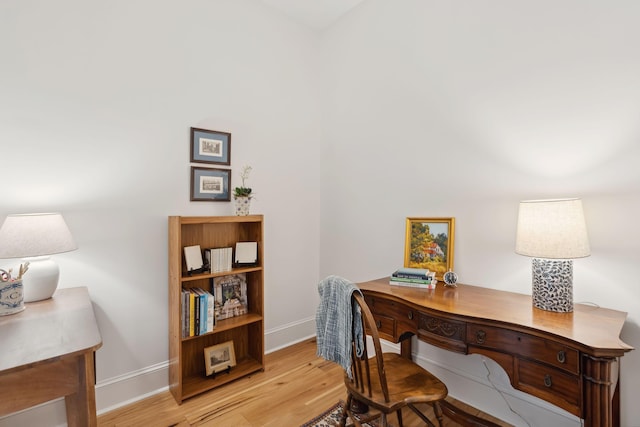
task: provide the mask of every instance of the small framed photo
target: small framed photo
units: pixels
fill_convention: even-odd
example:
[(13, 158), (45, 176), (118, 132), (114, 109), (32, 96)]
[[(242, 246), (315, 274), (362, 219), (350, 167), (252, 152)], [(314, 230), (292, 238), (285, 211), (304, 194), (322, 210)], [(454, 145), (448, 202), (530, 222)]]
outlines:
[(404, 267), (427, 269), (432, 272), (435, 272), (437, 280), (443, 280), (443, 275), (448, 271), (453, 269), (455, 218), (424, 218), (408, 217), (406, 220), (406, 229), (404, 263)]
[(191, 156), (190, 158), (191, 162), (206, 163), (222, 165), (230, 165), (231, 149), (231, 133), (201, 129), (191, 127), (191, 142), (190, 146)]
[(206, 373), (207, 376), (230, 368), (236, 366), (236, 361), (233, 341), (228, 341), (221, 344), (215, 345), (204, 349), (204, 353)]
[(230, 188), (231, 170), (223, 169), (195, 167), (191, 166), (191, 201), (230, 201)]
[(201, 250), (200, 245), (196, 245), (192, 246), (188, 246), (184, 247), (185, 263), (187, 268), (187, 272), (202, 271), (204, 263)]

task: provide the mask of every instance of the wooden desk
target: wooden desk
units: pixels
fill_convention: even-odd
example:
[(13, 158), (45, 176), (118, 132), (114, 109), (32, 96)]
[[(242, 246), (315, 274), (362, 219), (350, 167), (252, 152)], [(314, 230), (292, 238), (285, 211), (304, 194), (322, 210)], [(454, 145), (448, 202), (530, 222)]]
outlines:
[(619, 357), (634, 349), (620, 340), (619, 336), (627, 313), (581, 304), (575, 305), (573, 313), (558, 313), (540, 310), (532, 306), (531, 296), (461, 284), (450, 289), (439, 282), (435, 290), (420, 289), (389, 285), (389, 277), (358, 284), (376, 320), (382, 338), (401, 344), (401, 352), (406, 358), (411, 356), (411, 335), (417, 335), (418, 339), (442, 348), (464, 354), (477, 353), (493, 359), (506, 371), (513, 387), (552, 403), (585, 420), (585, 426), (596, 427), (619, 426)]
[(26, 309), (18, 314), (0, 317), (0, 388), (2, 395), (0, 402), (0, 415), (6, 415), (60, 397), (65, 396), (68, 427), (97, 426), (95, 392), (94, 384), (95, 380), (94, 352), (103, 344), (86, 287), (58, 289), (51, 299), (26, 304)]

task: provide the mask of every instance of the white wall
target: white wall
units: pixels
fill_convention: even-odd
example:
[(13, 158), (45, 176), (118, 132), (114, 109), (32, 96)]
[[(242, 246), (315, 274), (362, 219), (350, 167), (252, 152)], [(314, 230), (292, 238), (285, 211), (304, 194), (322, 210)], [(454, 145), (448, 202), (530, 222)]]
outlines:
[[(638, 119), (640, 112), (640, 3), (625, 1), (478, 1), (367, 0), (323, 34), (322, 49), (326, 85), (323, 90), (325, 143), (322, 148), (321, 274), (339, 274), (356, 281), (386, 276), (403, 263), (405, 217), (456, 217), (455, 267), (461, 282), (530, 294), (530, 259), (514, 254), (516, 215), (520, 199), (582, 196), (593, 255), (574, 262), (574, 300), (591, 302), (630, 313), (621, 336), (629, 345), (640, 348), (640, 285), (640, 230), (635, 226), (640, 213), (640, 152)], [(517, 425), (546, 426), (580, 425), (576, 419), (511, 389), (507, 397), (525, 420), (512, 413), (486, 377), (486, 369), (479, 356), (455, 356), (421, 343), (417, 357), (442, 375), (453, 395)], [(622, 412), (624, 426), (638, 426), (640, 412), (635, 395), (640, 383), (640, 351), (626, 354), (622, 366)], [(508, 382), (497, 365), (487, 362), (498, 388)]]
[[(319, 157), (320, 131), (316, 35), (260, 2), (247, 0), (205, 1), (163, 1), (7, 0), (0, 3), (0, 140), (2, 162), (0, 184), (0, 218), (12, 213), (62, 211), (80, 249), (54, 257), (61, 266), (61, 287), (87, 286), (94, 304), (104, 345), (97, 353), (98, 407), (99, 411), (167, 385), (167, 215), (231, 215), (233, 202), (189, 202), (189, 130), (191, 126), (231, 132), (232, 186), (238, 184), (241, 165), (254, 166), (249, 182), (256, 194), (251, 212), (265, 214), (265, 316), (268, 351), (314, 333), (315, 301), (307, 296), (314, 292), (319, 273)], [(54, 425), (54, 417), (36, 419), (35, 424)], [(2, 260), (0, 266), (16, 261)]]
[[(530, 293), (530, 260), (513, 254), (517, 202), (524, 198), (582, 196), (592, 243), (592, 257), (575, 261), (575, 299), (630, 312), (621, 338), (639, 348), (639, 230), (632, 225), (640, 212), (637, 127), (640, 64), (637, 3), (621, 1), (463, 2), (366, 0), (320, 38), (256, 0), (128, 2), (6, 0), (0, 3), (0, 146), (6, 163), (0, 175), (0, 216), (19, 212), (62, 211), (79, 244), (78, 251), (56, 256), (62, 270), (62, 286), (89, 286), (105, 345), (97, 353), (98, 405), (101, 410), (167, 386), (166, 216), (231, 214), (231, 203), (189, 202), (188, 136), (191, 126), (232, 132), (232, 178), (244, 163), (254, 165), (251, 183), (257, 194), (251, 211), (265, 214), (267, 348), (272, 350), (313, 332), (317, 279), (328, 274), (341, 274), (356, 281), (385, 276), (402, 263), (406, 216), (456, 216), (455, 268), (464, 283)], [(444, 376), (454, 395), (518, 425), (525, 425), (506, 405), (487, 379), (484, 364), (478, 356), (459, 357), (419, 344), (417, 358)], [(553, 408), (507, 388), (506, 396), (531, 425), (579, 425)], [(629, 427), (640, 417), (633, 395), (640, 382), (640, 353), (636, 350), (623, 358), (623, 422)], [(64, 416), (64, 406), (59, 403), (20, 416), (21, 425), (53, 425)], [(501, 389), (507, 381), (489, 359), (491, 377)], [(18, 418), (10, 417), (0, 425), (16, 425)]]

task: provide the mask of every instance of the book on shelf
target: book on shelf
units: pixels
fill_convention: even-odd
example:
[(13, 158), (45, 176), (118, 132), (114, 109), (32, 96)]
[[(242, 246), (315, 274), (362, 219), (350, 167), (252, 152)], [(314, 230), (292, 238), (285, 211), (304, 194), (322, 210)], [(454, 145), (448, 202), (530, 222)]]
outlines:
[(214, 310), (216, 320), (221, 320), (249, 313), (248, 312), (247, 284), (245, 272), (212, 278), (215, 300), (215, 305)]
[(194, 289), (189, 290), (192, 294), (194, 298), (194, 307), (193, 309), (194, 313), (194, 317), (193, 321), (194, 335), (199, 337), (200, 333), (200, 318), (201, 314), (200, 307), (200, 298), (198, 294), (196, 293)]
[(215, 297), (211, 292), (206, 292), (207, 301), (206, 308), (207, 306), (206, 317), (206, 332), (212, 332), (216, 325), (216, 321), (214, 313)]
[(199, 299), (199, 312), (200, 316), (199, 321), (199, 335), (202, 335), (208, 332), (210, 332), (207, 327), (208, 321), (207, 316), (208, 312), (207, 308), (208, 302), (208, 293), (200, 288), (194, 288), (193, 290), (196, 294)]
[(188, 292), (189, 299), (188, 312), (189, 310), (188, 325), (189, 335), (187, 336), (194, 336), (195, 334), (195, 327), (194, 329), (195, 321), (195, 302), (194, 304), (195, 299), (194, 294), (190, 292)]
[(209, 265), (209, 272), (214, 273), (223, 272), (232, 270), (233, 254), (233, 247), (225, 247), (223, 248), (208, 248), (204, 250), (205, 256), (205, 263)]
[(183, 339), (190, 336), (190, 324), (191, 326), (190, 319), (190, 292), (185, 289), (181, 289), (181, 312), (182, 326), (181, 330)]
[(183, 338), (202, 335), (209, 332), (213, 331), (215, 326), (214, 305), (214, 294), (200, 288), (191, 288), (181, 290), (182, 312), (181, 310), (182, 326), (181, 330)]

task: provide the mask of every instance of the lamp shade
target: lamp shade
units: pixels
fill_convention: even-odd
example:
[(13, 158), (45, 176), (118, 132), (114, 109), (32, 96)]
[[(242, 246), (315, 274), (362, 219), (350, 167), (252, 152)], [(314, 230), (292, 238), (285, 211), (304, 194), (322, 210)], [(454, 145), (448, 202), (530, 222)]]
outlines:
[(576, 198), (568, 199), (536, 200), (522, 201), (519, 206), (515, 252), (522, 255), (539, 258), (556, 259), (569, 259), (585, 257), (590, 255), (590, 250), (585, 220), (581, 200)]
[(0, 258), (19, 258), (43, 256), (66, 252), (77, 249), (77, 246), (65, 221), (60, 213), (43, 213), (41, 214), (8, 215), (0, 229)]

